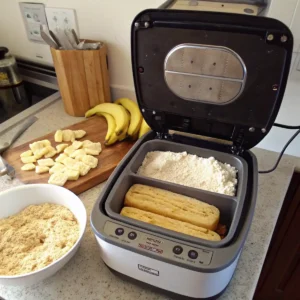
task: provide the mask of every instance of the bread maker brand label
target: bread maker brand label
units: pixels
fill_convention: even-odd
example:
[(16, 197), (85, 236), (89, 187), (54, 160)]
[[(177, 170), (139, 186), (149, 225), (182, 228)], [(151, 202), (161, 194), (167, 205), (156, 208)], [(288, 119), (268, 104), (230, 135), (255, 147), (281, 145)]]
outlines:
[(152, 275), (159, 276), (159, 271), (145, 266), (138, 264), (138, 269), (144, 272), (148, 273)]

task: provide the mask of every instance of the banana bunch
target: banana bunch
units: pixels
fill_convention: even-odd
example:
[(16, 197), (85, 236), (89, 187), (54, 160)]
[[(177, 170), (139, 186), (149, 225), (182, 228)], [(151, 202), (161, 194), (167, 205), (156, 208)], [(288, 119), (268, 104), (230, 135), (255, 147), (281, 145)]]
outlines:
[(101, 116), (105, 118), (107, 122), (108, 126), (107, 133), (105, 139), (105, 145), (109, 146), (113, 144), (118, 141), (121, 141), (129, 137), (133, 140), (139, 138), (149, 131), (150, 129), (149, 125), (145, 121), (142, 116), (138, 106), (135, 102), (127, 98), (121, 98), (112, 103), (103, 103), (98, 105), (91, 109), (86, 112), (85, 117), (89, 117), (95, 115)]

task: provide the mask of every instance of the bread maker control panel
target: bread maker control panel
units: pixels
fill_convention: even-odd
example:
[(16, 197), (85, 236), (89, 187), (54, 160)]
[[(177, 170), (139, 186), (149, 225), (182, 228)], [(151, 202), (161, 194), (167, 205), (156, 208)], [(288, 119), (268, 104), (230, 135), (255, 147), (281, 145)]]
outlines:
[(177, 243), (173, 241), (167, 239), (148, 234), (129, 227), (125, 226), (109, 221), (106, 221), (104, 228), (104, 233), (111, 238), (129, 246), (141, 250), (146, 252), (144, 253), (149, 253), (171, 260), (190, 265), (197, 266), (209, 265), (212, 259), (213, 252), (205, 249), (194, 247), (189, 246), (182, 243)]

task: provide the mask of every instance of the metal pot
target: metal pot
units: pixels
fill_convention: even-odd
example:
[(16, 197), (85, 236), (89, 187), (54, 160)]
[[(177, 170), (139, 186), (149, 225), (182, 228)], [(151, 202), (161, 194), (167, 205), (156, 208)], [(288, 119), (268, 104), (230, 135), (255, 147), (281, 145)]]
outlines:
[(29, 100), (25, 89), (24, 88), (23, 81), (18, 69), (16, 61), (14, 57), (8, 53), (9, 50), (5, 47), (0, 47), (0, 123), (6, 120), (19, 113), (30, 106)]
[(8, 53), (8, 48), (4, 47), (0, 47), (0, 88), (7, 88), (14, 87), (22, 83), (22, 79), (19, 73), (17, 66), (16, 61), (14, 57)]

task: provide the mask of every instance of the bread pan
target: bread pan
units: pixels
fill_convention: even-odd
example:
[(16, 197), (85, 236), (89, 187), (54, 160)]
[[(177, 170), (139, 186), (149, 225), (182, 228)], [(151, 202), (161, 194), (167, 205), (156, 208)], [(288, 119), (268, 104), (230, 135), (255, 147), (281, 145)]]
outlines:
[[(124, 171), (118, 179), (110, 192), (105, 202), (105, 212), (112, 218), (128, 224), (131, 224), (145, 229), (189, 242), (217, 248), (229, 243), (234, 236), (239, 221), (239, 217), (237, 213), (237, 208), (239, 204), (236, 200), (236, 198), (225, 195), (219, 194), (171, 183), (136, 175), (130, 171), (128, 172)], [(228, 229), (228, 234), (222, 241), (211, 241), (183, 234), (146, 223), (120, 215), (120, 212), (124, 205), (124, 201), (126, 193), (133, 184), (143, 184), (163, 189), (198, 199), (209, 204), (216, 206), (220, 211), (220, 223), (226, 225)]]
[(153, 151), (160, 151), (183, 152), (185, 151), (189, 154), (197, 155), (197, 156), (205, 158), (213, 157), (219, 161), (223, 163), (227, 163), (234, 167), (238, 170), (237, 175), (238, 182), (237, 185), (235, 198), (236, 196), (237, 201), (243, 201), (245, 197), (246, 190), (247, 184), (247, 178), (248, 174), (247, 165), (246, 161), (241, 157), (234, 155), (218, 151), (177, 143), (169, 141), (161, 140), (152, 140), (143, 144), (139, 149), (133, 158), (129, 163), (128, 166), (133, 173), (136, 173), (138, 169), (141, 165), (147, 153)]

